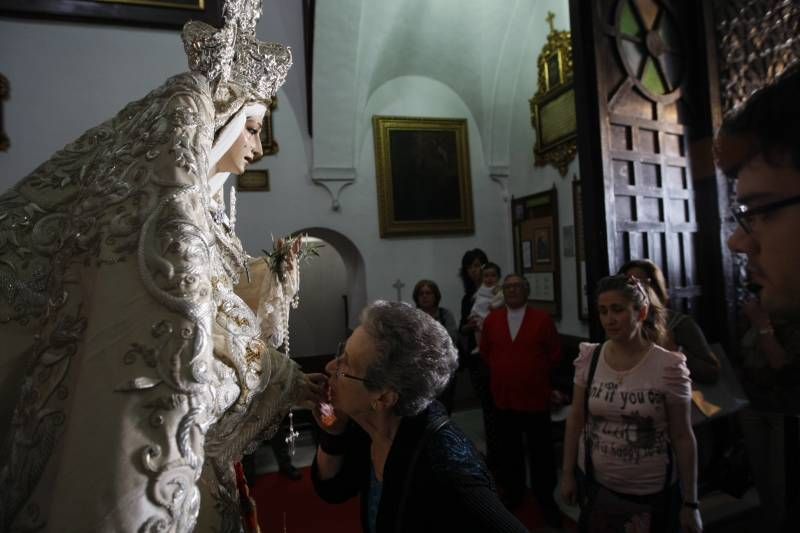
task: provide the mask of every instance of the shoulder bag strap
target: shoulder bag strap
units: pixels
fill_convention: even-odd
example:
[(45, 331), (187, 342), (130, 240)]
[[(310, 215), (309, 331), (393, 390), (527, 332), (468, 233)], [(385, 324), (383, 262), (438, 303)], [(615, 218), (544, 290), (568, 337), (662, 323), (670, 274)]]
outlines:
[(449, 418), (445, 415), (440, 415), (429, 423), (424, 433), (421, 437), (412, 455), (408, 465), (408, 469), (403, 488), (403, 490), (397, 510), (397, 515), (395, 526), (395, 531), (399, 533), (403, 532), (403, 523), (404, 513), (415, 471), (415, 466), (421, 454), (431, 437), (449, 422)]
[(593, 353), (588, 374), (584, 398), (584, 473), (588, 481), (593, 481), (593, 467), (591, 457), (591, 449), (592, 443), (590, 438), (589, 421), (590, 416), (589, 403), (589, 399), (591, 391), (591, 385), (593, 381), (603, 344), (603, 343), (598, 344)]

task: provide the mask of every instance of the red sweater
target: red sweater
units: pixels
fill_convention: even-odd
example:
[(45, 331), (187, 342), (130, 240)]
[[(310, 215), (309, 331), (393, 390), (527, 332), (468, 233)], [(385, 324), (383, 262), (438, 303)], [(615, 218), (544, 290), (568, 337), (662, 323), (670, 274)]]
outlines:
[(547, 313), (528, 307), (516, 337), (512, 342), (508, 324), (507, 307), (492, 311), (485, 320), (481, 334), (480, 351), (489, 366), (491, 374), (491, 390), (495, 404), (500, 409), (534, 412), (549, 411), (551, 396), (550, 374), (561, 358), (561, 345), (559, 336), (554, 323)]

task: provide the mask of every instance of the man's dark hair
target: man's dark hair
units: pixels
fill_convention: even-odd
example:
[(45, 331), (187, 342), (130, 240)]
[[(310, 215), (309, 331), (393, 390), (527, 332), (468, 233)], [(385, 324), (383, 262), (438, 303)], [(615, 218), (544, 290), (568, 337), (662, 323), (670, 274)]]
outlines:
[(756, 156), (761, 155), (768, 164), (775, 166), (782, 166), (788, 163), (800, 170), (800, 60), (786, 69), (775, 82), (757, 91), (740, 107), (734, 110), (725, 118), (716, 138), (714, 150), (717, 166), (731, 179), (736, 178), (740, 169)]

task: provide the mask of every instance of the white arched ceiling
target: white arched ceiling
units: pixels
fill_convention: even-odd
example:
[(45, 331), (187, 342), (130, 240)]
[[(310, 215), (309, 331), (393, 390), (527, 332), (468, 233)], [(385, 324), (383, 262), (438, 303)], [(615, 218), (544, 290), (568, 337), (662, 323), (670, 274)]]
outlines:
[(338, 0), (317, 3), (314, 57), (314, 101), (313, 178), (327, 183), (335, 199), (339, 188), (356, 180), (355, 163), (358, 159), (359, 139), (370, 127), (371, 117), (365, 115), (367, 104), (375, 91), (394, 79), (406, 76), (428, 77), (450, 87), (469, 108), (478, 128), (490, 172), (508, 172), (511, 123), (515, 99), (531, 97), (537, 88), (531, 86), (529, 94), (519, 95), (518, 84), (521, 69), (535, 70), (539, 49), (530, 49), (532, 41), (544, 43), (546, 36), (530, 36), (533, 27), (541, 28), (548, 10), (555, 11), (561, 28), (567, 20), (567, 0), (534, 1), (528, 0), (398, 0), (388, 1)]

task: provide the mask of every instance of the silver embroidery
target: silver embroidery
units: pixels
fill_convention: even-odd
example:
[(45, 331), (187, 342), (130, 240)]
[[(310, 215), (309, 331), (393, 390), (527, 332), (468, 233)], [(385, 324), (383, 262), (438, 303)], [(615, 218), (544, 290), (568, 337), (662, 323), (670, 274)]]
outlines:
[(265, 346), (260, 318), (233, 292), (248, 258), (231, 227), (211, 214), (219, 207), (210, 198), (206, 180), (214, 131), (246, 102), (270, 100), (282, 83), (291, 64), (291, 51), (279, 45), (257, 42), (254, 26), (261, 9), (261, 0), (230, 0), (226, 2), (226, 27), (218, 31), (190, 23), (183, 33), (193, 73), (175, 76), (140, 100), (130, 103), (114, 118), (90, 130), (58, 152), (0, 199), (0, 325), (29, 327), (39, 333), (28, 351), (11, 354), (29, 367), (14, 414), (10, 441), (3, 443), (0, 476), (0, 529), (34, 530), (52, 526), (45, 511), (53, 503), (34, 496), (64, 427), (79, 414), (70, 412), (72, 371), (92, 336), (86, 336), (88, 311), (81, 305), (94, 297), (80, 285), (110, 267), (136, 269), (145, 295), (157, 304), (148, 338), (136, 340), (113, 354), (122, 370), (107, 390), (132, 401), (142, 417), (136, 443), (138, 455), (127, 476), (146, 476), (142, 497), (153, 505), (153, 515), (130, 517), (141, 531), (193, 531), (201, 506), (198, 484), (206, 459), (218, 482), (210, 503), (220, 514), (218, 527), (225, 531), (238, 529), (238, 503), (231, 464), (254, 439), (274, 432), (289, 406), (296, 402), (303, 389), (303, 377), (294, 365)]

